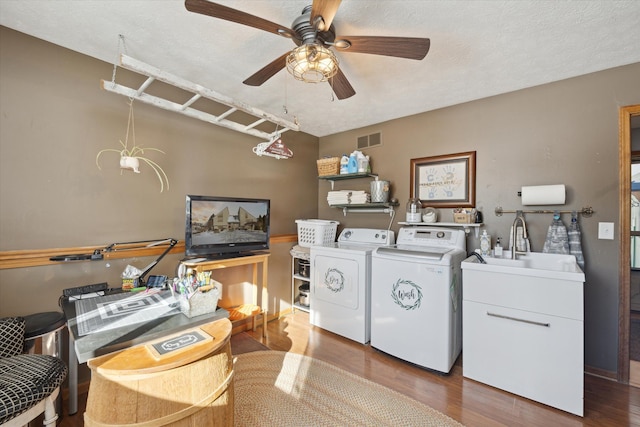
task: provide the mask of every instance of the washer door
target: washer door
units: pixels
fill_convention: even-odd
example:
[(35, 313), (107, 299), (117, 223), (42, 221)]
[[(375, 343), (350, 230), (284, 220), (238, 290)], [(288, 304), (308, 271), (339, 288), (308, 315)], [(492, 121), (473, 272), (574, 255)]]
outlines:
[(313, 305), (317, 302), (321, 304), (328, 303), (354, 310), (358, 309), (359, 299), (359, 290), (357, 285), (359, 282), (359, 265), (357, 261), (353, 259), (347, 259), (334, 256), (324, 255), (317, 255), (314, 259), (314, 264), (312, 270), (313, 275), (311, 288)]
[(460, 350), (461, 336), (461, 308), (458, 300), (460, 293), (454, 290), (459, 289), (459, 279), (450, 265), (442, 265), (417, 262), (412, 256), (402, 261), (397, 259), (379, 258), (374, 256), (372, 260), (371, 311), (371, 346), (406, 361), (431, 369), (448, 373)]

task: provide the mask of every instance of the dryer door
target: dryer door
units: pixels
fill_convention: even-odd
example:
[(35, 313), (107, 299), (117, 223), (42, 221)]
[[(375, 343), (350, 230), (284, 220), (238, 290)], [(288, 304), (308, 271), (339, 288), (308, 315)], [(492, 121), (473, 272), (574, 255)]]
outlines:
[(322, 304), (327, 303), (353, 310), (358, 309), (359, 299), (359, 290), (357, 285), (360, 279), (359, 265), (358, 260), (324, 254), (315, 256), (312, 270), (311, 293), (312, 306), (319, 308), (318, 304)]

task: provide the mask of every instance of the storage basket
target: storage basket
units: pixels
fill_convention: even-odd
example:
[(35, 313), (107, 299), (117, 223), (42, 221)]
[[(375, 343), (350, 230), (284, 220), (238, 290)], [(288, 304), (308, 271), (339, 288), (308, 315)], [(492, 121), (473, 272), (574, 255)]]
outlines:
[(333, 157), (331, 158), (325, 158), (317, 160), (317, 167), (319, 176), (326, 176), (335, 175), (339, 174), (340, 162), (340, 157)]
[(311, 219), (301, 220), (296, 220), (298, 232), (298, 245), (304, 247), (310, 247), (316, 245), (320, 245), (334, 242), (336, 237), (338, 221), (334, 221), (317, 219)]
[(211, 313), (217, 310), (218, 302), (221, 297), (222, 289), (222, 284), (210, 278), (210, 284), (213, 285), (213, 288), (204, 292), (196, 291), (188, 298), (183, 295), (176, 296), (179, 300), (181, 312), (189, 318), (206, 314)]
[(475, 214), (471, 213), (455, 213), (453, 214), (454, 218), (454, 223), (466, 224), (470, 224), (475, 222)]

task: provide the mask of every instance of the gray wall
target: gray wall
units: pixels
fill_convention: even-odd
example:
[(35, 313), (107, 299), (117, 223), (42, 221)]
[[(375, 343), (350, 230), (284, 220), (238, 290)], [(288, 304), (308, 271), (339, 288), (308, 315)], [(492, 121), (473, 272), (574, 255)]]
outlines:
[[(295, 219), (317, 216), (317, 182), (315, 166), (319, 139), (301, 132), (283, 133), (283, 142), (294, 151), (294, 158), (286, 160), (256, 156), (251, 149), (263, 140), (140, 103), (135, 104), (135, 127), (137, 144), (162, 149), (166, 154), (147, 152), (148, 157), (158, 162), (169, 176), (170, 188), (161, 193), (158, 179), (149, 167), (141, 165), (142, 174), (120, 173), (117, 153), (105, 153), (101, 158), (102, 171), (96, 167), (96, 153), (105, 148), (115, 148), (125, 139), (129, 99), (100, 89), (100, 79), (111, 81), (113, 66), (0, 26), (0, 251), (75, 247), (167, 238), (184, 239), (185, 219), (185, 195), (194, 194), (270, 198), (272, 211), (271, 236), (296, 233)], [(129, 263), (142, 269), (156, 257), (144, 257), (110, 261), (62, 263), (52, 266), (0, 270), (0, 316), (24, 314), (57, 309), (58, 298), (64, 288), (106, 281), (112, 286), (119, 286), (120, 274)], [(290, 307), (290, 249), (294, 242), (273, 244), (269, 266), (269, 309), (273, 313)], [(154, 268), (153, 273), (173, 276), (181, 255), (169, 255)], [(245, 285), (246, 271), (238, 270), (237, 275), (227, 271), (215, 277), (225, 284)], [(116, 82), (140, 85), (145, 78), (118, 68)], [(161, 85), (158, 89), (177, 99), (190, 99), (183, 94)]]
[[(593, 206), (595, 216), (580, 219), (586, 263), (585, 310), (586, 365), (613, 373), (617, 368), (618, 240), (597, 240), (597, 223), (618, 221), (618, 106), (640, 103), (640, 63), (375, 125), (318, 139), (302, 133), (288, 132), (283, 140), (296, 154), (290, 161), (256, 157), (250, 151), (260, 140), (141, 104), (136, 105), (136, 132), (138, 143), (163, 149), (168, 155), (157, 158), (170, 176), (171, 190), (160, 194), (156, 177), (150, 173), (120, 175), (118, 167), (105, 165), (100, 172), (95, 165), (95, 155), (100, 149), (116, 146), (124, 136), (128, 111), (126, 98), (100, 90), (99, 79), (110, 80), (113, 66), (1, 27), (0, 32), (0, 251), (108, 244), (127, 241), (184, 236), (184, 194), (212, 194), (269, 197), (272, 201), (273, 234), (296, 233), (295, 218), (339, 219), (341, 226), (387, 228), (391, 219), (385, 214), (348, 214), (328, 207), (325, 199), (329, 184), (316, 178), (315, 159), (325, 155), (340, 155), (354, 150), (356, 137), (382, 131), (383, 146), (366, 151), (372, 158), (373, 171), (392, 182), (392, 194), (401, 204), (391, 227), (397, 231), (409, 193), (409, 159), (477, 150), (477, 207), (484, 212), (486, 230), (494, 237), (507, 235), (513, 216), (495, 217), (494, 208), (515, 209), (522, 207), (516, 193), (523, 185), (565, 183), (568, 189), (567, 210)], [(145, 267), (153, 258), (102, 262), (86, 262), (0, 271), (0, 316), (56, 309), (62, 288), (106, 280), (114, 285), (126, 263)], [(273, 246), (269, 272), (270, 310), (286, 310), (290, 296), (288, 243)], [(551, 216), (527, 215), (534, 250), (541, 250)], [(180, 257), (171, 255), (153, 271), (171, 275)], [(369, 179), (337, 183), (336, 188), (368, 189)], [(139, 77), (118, 70), (118, 78), (135, 81)], [(450, 210), (439, 210), (443, 221), (452, 219)], [(468, 250), (479, 246), (477, 239), (468, 237)]]
[[(523, 207), (517, 194), (521, 186), (564, 183), (567, 188), (566, 205), (548, 209), (577, 210), (591, 206), (596, 213), (590, 218), (580, 218), (583, 249), (586, 261), (585, 307), (585, 361), (588, 366), (614, 372), (617, 368), (618, 332), (618, 249), (617, 226), (619, 209), (618, 190), (618, 107), (640, 103), (640, 63), (446, 108), (326, 137), (320, 138), (320, 156), (340, 155), (355, 150), (357, 136), (381, 132), (383, 145), (363, 151), (370, 155), (374, 173), (392, 182), (392, 196), (401, 202), (391, 228), (397, 231), (399, 222), (405, 220), (405, 204), (409, 196), (410, 159), (471, 151), (477, 151), (476, 207), (484, 213), (484, 228), (494, 238), (501, 237), (505, 243), (514, 215), (495, 216), (495, 207), (502, 207), (506, 210), (537, 209), (541, 207)], [(386, 228), (391, 220), (383, 214), (349, 214), (345, 217), (340, 210), (329, 207), (325, 199), (330, 183), (320, 181), (318, 188), (319, 217), (341, 221), (341, 226), (364, 226)], [(528, 214), (526, 218), (533, 251), (541, 251), (552, 215)], [(616, 240), (597, 240), (598, 222), (616, 222)], [(336, 189), (368, 189), (370, 179), (336, 182)], [(452, 221), (451, 209), (439, 209), (441, 221)], [(479, 240), (470, 235), (467, 240), (468, 250), (479, 248)], [(571, 215), (563, 215), (563, 221), (568, 225)]]

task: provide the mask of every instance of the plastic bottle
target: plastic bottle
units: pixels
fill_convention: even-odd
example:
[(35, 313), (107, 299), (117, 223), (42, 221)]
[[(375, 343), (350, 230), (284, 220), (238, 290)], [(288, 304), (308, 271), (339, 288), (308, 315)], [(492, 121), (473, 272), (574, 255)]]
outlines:
[(497, 257), (502, 257), (503, 255), (503, 249), (501, 245), (501, 240), (498, 236), (494, 250), (494, 256)]
[(480, 239), (480, 245), (481, 255), (486, 256), (490, 255), (491, 247), (491, 241), (490, 237), (487, 233), (486, 230), (483, 230), (483, 233)]
[(358, 164), (357, 167), (357, 172), (360, 173), (367, 173), (368, 165), (368, 157), (363, 155), (362, 153), (358, 152), (357, 159)]
[(344, 154), (341, 159), (340, 164), (340, 174), (349, 174), (348, 169), (349, 157), (346, 156), (346, 154)]
[(355, 153), (352, 153), (349, 158), (348, 161), (347, 169), (349, 174), (353, 173), (357, 173), (358, 170), (357, 157)]
[(410, 198), (407, 203), (406, 222), (411, 223), (420, 223), (422, 220), (422, 206), (421, 201), (417, 198)]

